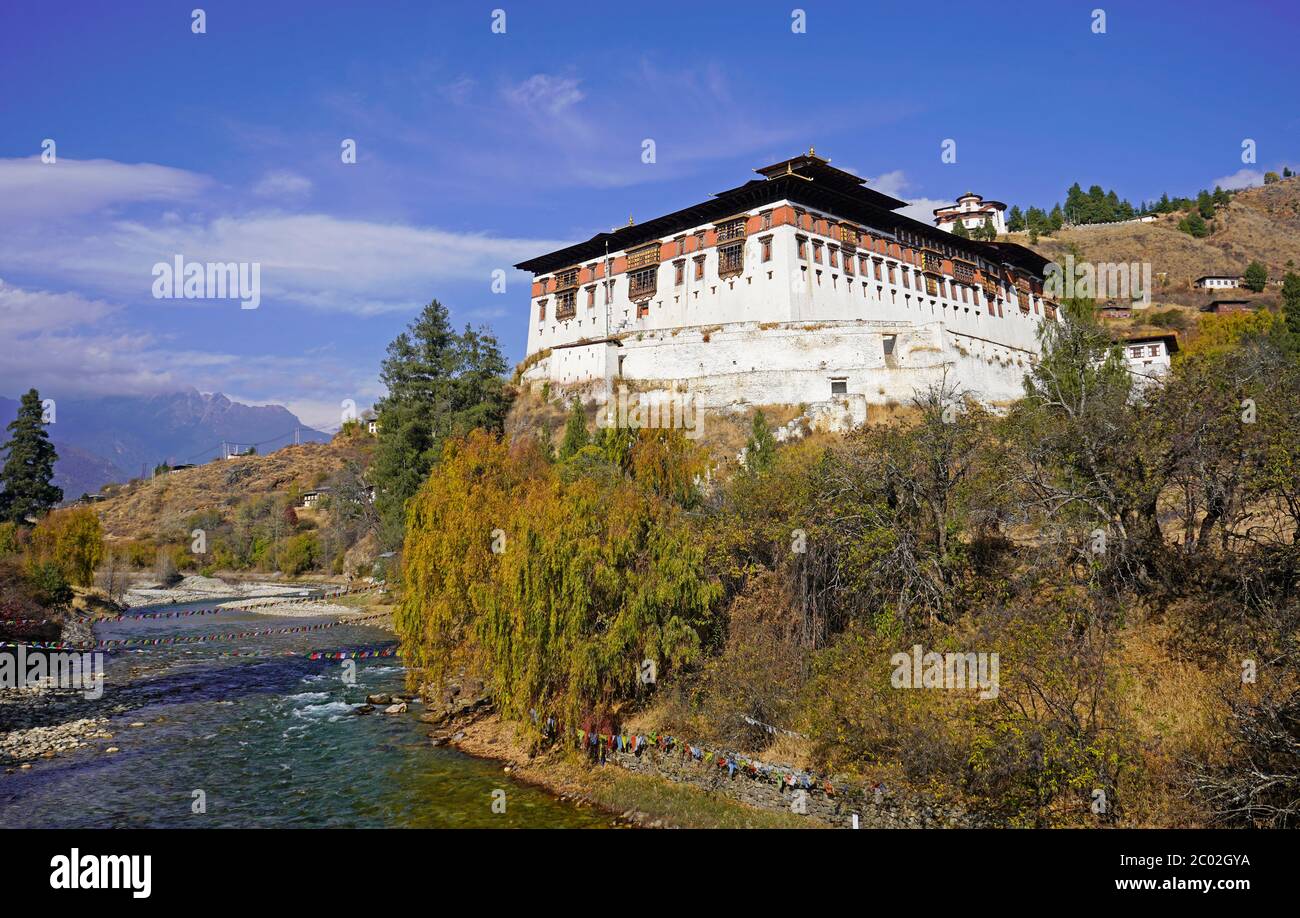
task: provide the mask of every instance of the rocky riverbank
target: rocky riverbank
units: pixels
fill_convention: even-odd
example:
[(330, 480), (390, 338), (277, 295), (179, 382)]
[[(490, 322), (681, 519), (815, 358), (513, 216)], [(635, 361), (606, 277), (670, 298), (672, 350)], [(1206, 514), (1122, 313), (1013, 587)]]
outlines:
[(133, 607), (193, 603), (233, 597), (247, 598), (268, 597), (284, 598), (306, 596), (312, 591), (310, 586), (245, 582), (229, 582), (217, 578), (189, 575), (175, 583), (167, 586), (157, 583), (134, 586), (127, 591), (125, 599), (128, 605)]
[(638, 752), (607, 750), (604, 765), (592, 765), (567, 743), (559, 742), (539, 752), (515, 727), (498, 717), (490, 700), (475, 692), (454, 691), (419, 717), (431, 725), (430, 740), (437, 745), (447, 745), (474, 756), (499, 761), (513, 777), (542, 787), (564, 799), (600, 807), (618, 815), (626, 824), (647, 827), (926, 828), (983, 826), (986, 820), (960, 807), (945, 805), (902, 788), (860, 784), (840, 779), (801, 786), (719, 765), (716, 759), (706, 762), (681, 753), (680, 747), (667, 753), (651, 745)]
[[(48, 758), (76, 749), (90, 746), (97, 741), (111, 741), (114, 735), (108, 728), (110, 720), (132, 710), (133, 703), (120, 697), (87, 699), (80, 690), (30, 687), (32, 688), (0, 690), (0, 765), (8, 773), (27, 768), (37, 759)], [(105, 753), (118, 751), (111, 744), (99, 742)]]
[(436, 745), (445, 745), (475, 757), (498, 761), (512, 778), (541, 788), (578, 807), (593, 807), (612, 814), (618, 826), (650, 828), (824, 828), (830, 825), (816, 815), (796, 815), (786, 806), (756, 806), (701, 785), (650, 772), (640, 772), (612, 759), (604, 767), (590, 765), (563, 743), (537, 751), (515, 726), (499, 717), (490, 701), (477, 692), (455, 689), (438, 704), (431, 703), (420, 719), (430, 725), (429, 740)]

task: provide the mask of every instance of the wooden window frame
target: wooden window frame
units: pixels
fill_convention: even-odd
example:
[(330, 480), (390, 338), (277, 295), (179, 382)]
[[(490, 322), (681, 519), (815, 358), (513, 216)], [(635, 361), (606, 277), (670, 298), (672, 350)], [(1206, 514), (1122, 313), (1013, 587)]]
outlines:
[(745, 251), (745, 241), (741, 239), (722, 244), (717, 247), (718, 266), (718, 274), (720, 278), (736, 276), (744, 273)]
[(657, 262), (652, 265), (628, 271), (629, 290), (628, 295), (630, 300), (634, 301), (648, 299), (654, 296), (657, 291), (657, 279), (659, 271), (659, 266)]

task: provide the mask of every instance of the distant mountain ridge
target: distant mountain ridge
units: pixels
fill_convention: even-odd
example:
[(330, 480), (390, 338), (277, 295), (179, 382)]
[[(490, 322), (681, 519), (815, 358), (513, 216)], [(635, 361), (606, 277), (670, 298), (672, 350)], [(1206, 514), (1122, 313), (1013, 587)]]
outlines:
[[(235, 402), (219, 392), (207, 394), (192, 389), (172, 393), (143, 396), (107, 396), (99, 398), (56, 401), (55, 422), (47, 428), (59, 454), (54, 483), (63, 488), (67, 499), (98, 491), (104, 484), (146, 475), (159, 463), (203, 463), (221, 455), (223, 442), (243, 450), (255, 445), (259, 452), (269, 452), (294, 443), (296, 430), (300, 442), (328, 442), (330, 435), (304, 425), (292, 412), (280, 405), (251, 406)], [(18, 400), (0, 396), (0, 429), (16, 416)]]

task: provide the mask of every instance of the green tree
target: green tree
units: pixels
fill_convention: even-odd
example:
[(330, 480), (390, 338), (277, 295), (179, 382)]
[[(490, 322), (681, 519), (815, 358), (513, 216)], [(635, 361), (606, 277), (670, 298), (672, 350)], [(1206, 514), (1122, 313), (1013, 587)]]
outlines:
[(458, 335), (451, 327), (447, 309), (436, 300), (427, 305), (418, 318), (390, 344), (380, 373), (389, 393), (375, 405), (379, 414), (379, 433), (370, 476), (376, 488), (376, 508), (381, 519), (380, 540), (390, 548), (400, 544), (406, 504), (419, 488), (438, 459), (445, 439), (479, 428), (498, 433), (502, 429), (509, 402), (504, 379), (506, 364), (493, 335), (467, 327)]
[(320, 549), (318, 540), (315, 534), (310, 532), (297, 535), (288, 540), (278, 559), (279, 568), (283, 573), (294, 576), (316, 567), (320, 560)]
[(953, 234), (958, 237), (964, 239), (970, 239), (970, 234), (963, 221), (959, 220), (954, 225)]
[(585, 412), (579, 399), (574, 397), (571, 404), (571, 408), (558, 454), (559, 460), (565, 460), (576, 454), (591, 442), (587, 429)]
[(67, 583), (83, 587), (91, 585), (94, 572), (104, 555), (103, 531), (97, 515), (89, 508), (77, 508), (52, 512), (41, 519), (32, 531), (30, 561), (34, 568), (49, 563), (58, 569), (63, 580)]
[(761, 473), (771, 468), (775, 461), (776, 442), (763, 411), (757, 410), (753, 418), (750, 436), (746, 444), (745, 465), (750, 472)]
[(983, 224), (981, 228), (981, 237), (986, 241), (996, 241), (997, 234), (990, 216), (986, 216)]
[(1283, 311), (1288, 332), (1294, 341), (1300, 342), (1300, 276), (1290, 270), (1284, 277), (1282, 288)]
[(1193, 211), (1183, 218), (1178, 224), (1178, 229), (1196, 238), (1203, 238), (1209, 234), (1209, 229), (1204, 220), (1198, 212)]
[(1018, 205), (1013, 205), (1010, 210), (1008, 217), (1007, 224), (1008, 230), (1012, 232), (1019, 232), (1025, 230), (1025, 217)]
[(1244, 285), (1250, 290), (1257, 293), (1264, 291), (1268, 278), (1268, 273), (1266, 267), (1256, 259), (1250, 263), (1244, 274)]
[(0, 471), (0, 518), (22, 524), (29, 516), (38, 517), (47, 512), (63, 499), (63, 491), (51, 483), (57, 455), (45, 429), (42, 403), (37, 390), (33, 388), (22, 396), (17, 416), (6, 428), (12, 438), (4, 445), (6, 460)]

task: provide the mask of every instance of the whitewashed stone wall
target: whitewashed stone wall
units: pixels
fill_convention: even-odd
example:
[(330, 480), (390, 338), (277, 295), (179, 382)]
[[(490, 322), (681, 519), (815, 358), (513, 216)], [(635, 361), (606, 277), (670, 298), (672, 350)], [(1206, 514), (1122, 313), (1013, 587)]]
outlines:
[[(524, 380), (598, 397), (622, 381), (639, 390), (676, 385), (692, 393), (700, 406), (708, 409), (767, 404), (845, 405), (845, 416), (860, 424), (867, 406), (908, 403), (916, 392), (939, 380), (947, 368), (949, 380), (989, 404), (1008, 401), (1022, 395), (1022, 379), (1039, 352), (1038, 327), (1043, 318), (1041, 301), (1030, 298), (1021, 307), (1015, 291), (998, 316), (979, 289), (964, 303), (946, 282), (935, 297), (928, 294), (916, 269), (891, 258), (895, 281), (829, 265), (829, 239), (784, 225), (748, 236), (744, 272), (736, 277), (719, 278), (716, 249), (707, 251), (702, 279), (695, 279), (694, 255), (686, 255), (683, 282), (678, 285), (673, 258), (659, 265), (657, 289), (643, 318), (627, 296), (627, 276), (616, 276), (611, 299), (606, 305), (604, 283), (597, 280), (594, 305), (588, 306), (587, 284), (578, 291), (576, 316), (563, 322), (554, 318), (553, 297), (546, 319), (540, 321), (537, 298), (531, 302), (528, 354), (551, 350), (526, 370)], [(772, 257), (762, 262), (761, 238), (772, 236)], [(812, 239), (824, 242), (822, 263), (814, 262)], [(809, 237), (804, 258), (799, 257), (796, 235)], [(832, 393), (832, 380), (844, 380), (844, 393)], [(894, 336), (893, 352), (885, 356), (885, 336)]]

